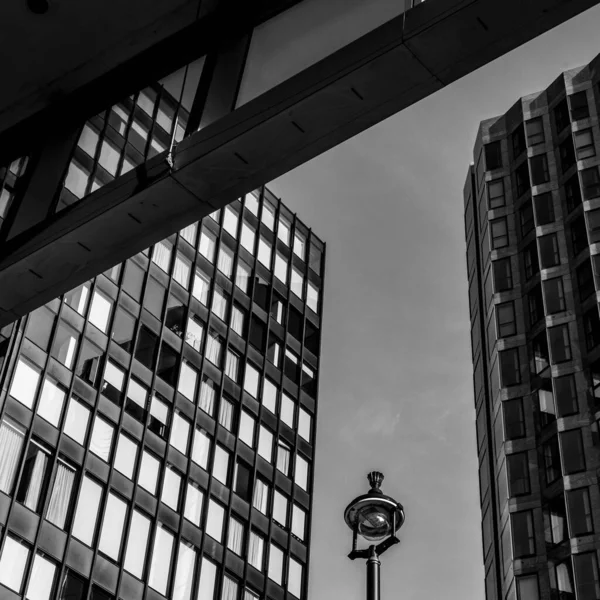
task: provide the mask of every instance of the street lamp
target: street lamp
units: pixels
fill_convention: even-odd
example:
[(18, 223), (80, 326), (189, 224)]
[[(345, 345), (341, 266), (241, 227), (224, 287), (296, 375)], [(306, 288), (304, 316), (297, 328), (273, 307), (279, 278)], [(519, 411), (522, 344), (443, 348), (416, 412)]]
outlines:
[[(344, 520), (353, 532), (352, 550), (348, 555), (350, 559), (367, 558), (367, 600), (380, 600), (380, 564), (379, 556), (389, 548), (401, 541), (396, 536), (396, 532), (404, 524), (405, 514), (402, 505), (389, 496), (383, 494), (380, 487), (384, 477), (382, 473), (373, 470), (367, 477), (371, 488), (368, 493), (360, 496), (353, 500), (346, 508), (344, 514)], [(377, 544), (371, 543), (368, 548), (357, 550), (357, 539), (359, 535), (369, 542), (380, 542)]]

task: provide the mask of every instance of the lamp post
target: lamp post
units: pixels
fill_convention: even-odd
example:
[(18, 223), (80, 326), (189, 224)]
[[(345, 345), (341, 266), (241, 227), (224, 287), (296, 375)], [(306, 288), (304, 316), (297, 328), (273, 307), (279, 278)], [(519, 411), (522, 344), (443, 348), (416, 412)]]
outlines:
[[(382, 473), (373, 470), (367, 477), (371, 488), (368, 493), (360, 496), (353, 500), (346, 508), (344, 514), (344, 520), (353, 532), (352, 550), (348, 555), (351, 560), (362, 558), (367, 558), (367, 600), (380, 600), (380, 564), (379, 556), (389, 548), (401, 541), (396, 536), (396, 532), (404, 524), (405, 514), (402, 505), (389, 496), (383, 494), (380, 488), (384, 477)], [(371, 543), (368, 548), (357, 550), (357, 544), (359, 535), (369, 542), (378, 542), (378, 544)]]

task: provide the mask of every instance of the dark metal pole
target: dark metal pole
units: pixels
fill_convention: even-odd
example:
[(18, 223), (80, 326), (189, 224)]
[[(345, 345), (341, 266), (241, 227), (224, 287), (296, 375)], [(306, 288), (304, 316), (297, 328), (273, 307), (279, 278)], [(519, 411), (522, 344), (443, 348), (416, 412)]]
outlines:
[(367, 560), (367, 592), (366, 596), (367, 600), (380, 600), (380, 561), (376, 551), (375, 545), (371, 545), (369, 548), (369, 556)]

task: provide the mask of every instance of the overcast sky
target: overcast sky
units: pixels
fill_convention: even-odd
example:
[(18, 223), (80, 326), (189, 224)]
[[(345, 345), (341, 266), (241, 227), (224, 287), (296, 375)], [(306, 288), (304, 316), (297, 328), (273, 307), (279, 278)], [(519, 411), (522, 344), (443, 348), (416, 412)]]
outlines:
[(405, 505), (407, 520), (399, 535), (403, 542), (382, 557), (382, 598), (482, 600), (484, 595), (466, 272), (462, 191), (479, 121), (504, 113), (521, 96), (544, 89), (560, 72), (589, 62), (600, 50), (600, 5), (474, 73), (272, 183), (270, 187), (327, 243), (327, 256), (320, 384), (309, 600), (363, 600), (366, 574), (363, 561), (352, 562), (345, 557), (350, 549), (350, 533), (343, 522), (343, 511), (348, 502), (367, 489), (366, 473), (376, 468), (386, 474), (383, 489)]

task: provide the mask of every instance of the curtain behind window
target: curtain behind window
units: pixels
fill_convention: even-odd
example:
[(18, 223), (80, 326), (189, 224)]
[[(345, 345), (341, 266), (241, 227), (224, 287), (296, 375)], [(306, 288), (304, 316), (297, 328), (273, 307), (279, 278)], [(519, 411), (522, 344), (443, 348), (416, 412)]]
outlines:
[(24, 441), (24, 435), (5, 421), (3, 421), (0, 427), (0, 490), (5, 493), (9, 494), (12, 488), (19, 464), (20, 457)]
[(75, 476), (75, 471), (59, 461), (46, 516), (46, 519), (58, 527), (64, 529), (68, 514)]

